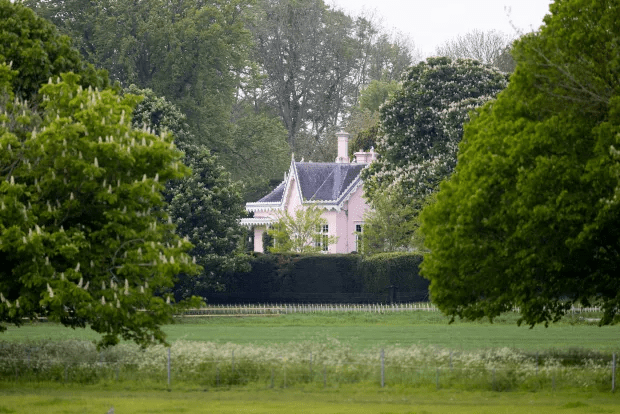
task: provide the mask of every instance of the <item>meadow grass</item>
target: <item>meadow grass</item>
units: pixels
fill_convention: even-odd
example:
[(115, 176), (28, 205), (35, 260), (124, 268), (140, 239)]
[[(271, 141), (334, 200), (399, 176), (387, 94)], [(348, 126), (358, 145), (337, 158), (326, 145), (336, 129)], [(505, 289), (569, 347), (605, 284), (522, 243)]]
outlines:
[[(358, 351), (393, 346), (432, 346), (449, 349), (462, 350), (509, 347), (533, 352), (554, 349), (579, 348), (598, 351), (615, 352), (620, 351), (620, 326), (599, 327), (595, 324), (569, 318), (548, 327), (538, 326), (531, 329), (527, 326), (517, 326), (518, 315), (513, 313), (503, 315), (492, 323), (487, 321), (469, 322), (459, 321), (449, 324), (448, 318), (437, 312), (415, 312), (379, 314), (356, 312), (349, 313), (293, 314), (268, 317), (234, 317), (178, 318), (177, 323), (163, 327), (170, 343), (180, 340), (193, 341), (261, 345), (328, 341), (334, 339)], [(99, 339), (99, 335), (88, 329), (70, 329), (54, 323), (43, 323), (25, 324), (19, 328), (9, 326), (8, 331), (0, 335), (0, 340), (23, 342), (41, 340), (55, 341), (68, 339), (91, 340)]]
[(101, 414), (114, 407), (116, 413), (217, 413), (234, 413), (245, 412), (277, 414), (282, 413), (341, 413), (345, 414), (374, 413), (390, 414), (457, 413), (499, 413), (522, 414), (536, 412), (571, 414), (600, 413), (620, 413), (620, 394), (572, 391), (530, 393), (526, 392), (504, 393), (452, 390), (436, 390), (429, 388), (388, 387), (380, 390), (373, 384), (342, 385), (324, 389), (308, 386), (274, 389), (250, 387), (223, 390), (207, 389), (187, 389), (167, 391), (161, 388), (148, 391), (133, 390), (111, 385), (106, 388), (89, 386), (73, 387), (50, 384), (9, 385), (0, 383), (0, 413), (36, 413), (43, 412), (53, 414), (70, 413)]

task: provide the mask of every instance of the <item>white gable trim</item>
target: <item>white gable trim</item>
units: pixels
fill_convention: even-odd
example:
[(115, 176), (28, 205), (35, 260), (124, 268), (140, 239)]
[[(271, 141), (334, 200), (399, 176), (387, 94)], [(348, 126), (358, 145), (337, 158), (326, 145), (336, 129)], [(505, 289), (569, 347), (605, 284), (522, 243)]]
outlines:
[[(344, 191), (340, 199), (333, 202), (326, 202), (323, 200), (304, 200), (296, 164), (294, 158), (292, 158), (288, 174), (286, 178), (286, 182), (281, 201), (277, 202), (256, 202), (246, 203), (246, 210), (252, 212), (280, 211), (286, 209), (286, 203), (288, 199), (290, 191), (297, 190), (297, 194), (300, 205), (305, 206), (313, 205), (319, 209), (332, 210), (340, 212), (345, 204), (363, 183), (360, 174), (356, 178)], [(293, 190), (291, 183), (292, 178), (295, 180), (295, 185)]]

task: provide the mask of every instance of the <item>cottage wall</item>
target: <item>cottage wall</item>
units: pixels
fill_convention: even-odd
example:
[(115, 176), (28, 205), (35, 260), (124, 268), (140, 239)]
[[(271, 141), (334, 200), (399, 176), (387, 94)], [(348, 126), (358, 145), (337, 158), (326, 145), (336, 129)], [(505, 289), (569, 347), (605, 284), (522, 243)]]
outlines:
[[(331, 171), (325, 169), (334, 167), (324, 163), (309, 164), (305, 163), (296, 163), (292, 160), (288, 175), (285, 174), (286, 186), (281, 185), (269, 195), (265, 197), (256, 203), (248, 203), (248, 211), (254, 211), (254, 218), (242, 219), (242, 224), (254, 227), (254, 251), (263, 252), (263, 235), (267, 229), (266, 223), (276, 221), (282, 208), (289, 214), (294, 216), (298, 209), (308, 208), (303, 203), (297, 178), (309, 186), (310, 193), (317, 192), (319, 199), (327, 201), (318, 203), (319, 208), (324, 208), (322, 215), (329, 227), (329, 235), (337, 237), (337, 242), (328, 246), (328, 253), (349, 253), (357, 250), (356, 238), (356, 226), (363, 224), (364, 214), (369, 208), (363, 197), (363, 185), (358, 185), (354, 192), (349, 195), (343, 193), (338, 197), (329, 198), (329, 187), (320, 187), (321, 183), (308, 178), (315, 171), (321, 180), (325, 179), (324, 185), (333, 185), (335, 191), (344, 191), (348, 185), (353, 185), (354, 181), (350, 181), (355, 177), (349, 176), (343, 187), (335, 187), (342, 184), (346, 176), (340, 175), (342, 171), (355, 171), (357, 175), (366, 162), (376, 159), (373, 153), (355, 153), (360, 156), (358, 163), (349, 164), (348, 157), (343, 156), (346, 145), (346, 133), (342, 132), (339, 136), (339, 141), (342, 137), (342, 150), (335, 164), (348, 164)], [(348, 197), (348, 200), (338, 204), (343, 197)]]

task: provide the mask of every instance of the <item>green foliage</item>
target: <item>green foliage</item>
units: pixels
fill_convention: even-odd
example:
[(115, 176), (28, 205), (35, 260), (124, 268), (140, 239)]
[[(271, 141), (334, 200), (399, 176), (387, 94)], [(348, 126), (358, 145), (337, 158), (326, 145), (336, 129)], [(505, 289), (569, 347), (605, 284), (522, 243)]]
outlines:
[(230, 144), (230, 115), (239, 83), (239, 76), (247, 64), (246, 59), (250, 44), (250, 34), (245, 28), (244, 13), (250, 2), (246, 0), (224, 0), (170, 2), (163, 0), (126, 1), (120, 2), (111, 0), (89, 1), (74, 0), (62, 1), (45, 1), (29, 0), (24, 2), (40, 15), (52, 21), (61, 31), (74, 39), (84, 57), (90, 62), (108, 71), (112, 80), (118, 81), (125, 87), (134, 84), (141, 88), (150, 88), (159, 96), (164, 96), (185, 114), (192, 131), (199, 140), (215, 152), (224, 152)]
[(16, 96), (25, 99), (32, 99), (39, 89), (40, 85), (47, 82), (50, 77), (57, 77), (63, 72), (73, 72), (81, 75), (79, 82), (84, 87), (92, 86), (102, 88), (109, 84), (106, 71), (96, 71), (93, 66), (82, 63), (79, 52), (71, 47), (71, 41), (69, 37), (60, 35), (53, 24), (37, 16), (20, 2), (14, 3), (9, 0), (0, 0), (0, 62), (12, 63), (12, 69), (19, 71), (19, 76), (12, 77), (12, 90)]
[(190, 253), (195, 256), (203, 271), (197, 276), (180, 274), (175, 284), (174, 291), (176, 299), (187, 298), (205, 289), (219, 286), (221, 276), (228, 272), (247, 269), (245, 257), (241, 251), (242, 239), (245, 234), (239, 223), (240, 218), (245, 215), (245, 211), (238, 184), (231, 181), (228, 174), (204, 145), (196, 144), (196, 140), (185, 122), (185, 118), (178, 109), (164, 98), (156, 96), (151, 90), (142, 90), (132, 85), (125, 92), (145, 96), (134, 112), (132, 122), (135, 128), (146, 125), (158, 132), (165, 131), (172, 133), (177, 146), (185, 152), (184, 163), (192, 169), (191, 175), (181, 179), (169, 181), (164, 192), (164, 198), (169, 204), (167, 210), (176, 226), (176, 233), (188, 239), (194, 246)]
[(419, 277), (418, 270), (424, 256), (412, 253), (391, 252), (393, 253), (382, 253), (363, 257), (360, 264), (360, 273), (364, 279), (364, 285), (366, 290), (370, 292), (381, 293), (385, 293), (387, 286), (396, 286), (399, 290), (404, 292), (423, 291), (428, 288), (428, 284), (423, 278)]
[(620, 3), (606, 0), (567, 0), (553, 3), (540, 31), (524, 37), (513, 46), (517, 67), (508, 87), (493, 104), (488, 104), (468, 126), (460, 148), (459, 161), (455, 174), (441, 186), (436, 203), (423, 212), (422, 227), (430, 253), (424, 257), (423, 275), (430, 279), (433, 299), (446, 314), (468, 318), (495, 317), (515, 305), (521, 308), (522, 320), (531, 325), (559, 320), (574, 302), (601, 304), (605, 312), (600, 324), (617, 323), (620, 300), (620, 280), (617, 276), (620, 233), (620, 207), (618, 200), (620, 163), (615, 149), (620, 135), (620, 87), (618, 82), (620, 62), (617, 52), (620, 29)]
[(263, 253), (265, 254), (269, 253), (269, 248), (273, 247), (274, 243), (274, 241), (273, 236), (268, 233), (270, 232), (264, 231), (266, 232), (263, 232), (261, 238), (262, 236)]
[(179, 281), (175, 287), (175, 296), (183, 298), (188, 297), (202, 289), (212, 287), (220, 287), (222, 275), (229, 272), (248, 270), (246, 257), (242, 250), (245, 233), (240, 224), (240, 218), (246, 215), (238, 184), (230, 181), (230, 177), (221, 166), (217, 165), (217, 159), (204, 148), (180, 145), (186, 154), (186, 161), (193, 171), (191, 175), (179, 181), (172, 182), (168, 187), (166, 196), (170, 201), (169, 211), (180, 235), (187, 237), (194, 247), (191, 253), (197, 256), (199, 265), (204, 269), (197, 279), (188, 275), (181, 275)]
[(450, 175), (456, 164), (456, 153), (462, 134), (462, 125), (468, 118), (468, 112), (491, 99), (506, 86), (506, 76), (493, 67), (471, 60), (442, 57), (428, 59), (410, 68), (403, 76), (402, 88), (396, 91), (394, 95), (381, 109), (381, 128), (383, 135), (376, 148), (381, 157), (363, 173), (365, 194), (372, 201), (377, 192), (390, 188), (395, 189), (409, 201), (425, 196), (436, 188), (441, 180)]
[(261, 107), (268, 107), (279, 116), (287, 131), (287, 139), (292, 152), (308, 160), (331, 161), (337, 156), (333, 136), (341, 119), (357, 106), (360, 92), (371, 80), (382, 80), (388, 83), (397, 77), (412, 61), (414, 52), (405, 40), (388, 36), (371, 16), (351, 17), (341, 10), (330, 7), (324, 0), (259, 0), (250, 27), (254, 37), (253, 56), (265, 75), (263, 87), (258, 89), (254, 104)]
[(373, 209), (365, 213), (362, 240), (364, 254), (373, 254), (382, 252), (405, 251), (412, 251), (424, 252), (423, 238), (418, 229), (420, 224), (418, 215), (423, 206), (432, 202), (435, 196), (431, 194), (422, 200), (410, 202), (400, 194), (387, 190), (380, 194), (376, 193), (372, 202)]
[(376, 147), (380, 132), (379, 118), (379, 108), (400, 88), (400, 84), (395, 80), (388, 81), (372, 80), (368, 86), (360, 92), (359, 107), (352, 110), (347, 121), (346, 129), (353, 137), (349, 146), (349, 155), (352, 160), (354, 152), (361, 151), (367, 152)]
[(321, 217), (323, 211), (315, 207), (311, 206), (306, 208), (298, 208), (292, 216), (288, 211), (279, 212), (277, 216), (277, 220), (267, 232), (273, 237), (274, 242), (274, 246), (269, 248), (271, 253), (284, 253), (288, 252), (301, 253), (314, 253), (326, 250), (328, 246), (337, 242), (338, 237), (328, 234), (322, 233), (322, 226), (327, 224), (327, 221)]
[(369, 83), (367, 87), (360, 92), (359, 105), (361, 109), (367, 109), (373, 112), (378, 112), (381, 106), (390, 98), (394, 95), (394, 94), (401, 86), (395, 79), (388, 82), (384, 81), (374, 80)]
[(282, 179), (283, 174), (287, 171), (290, 161), (290, 148), (287, 142), (287, 133), (280, 120), (266, 113), (257, 113), (249, 108), (241, 108), (236, 111), (234, 123), (232, 130), (232, 144), (228, 150), (231, 154), (225, 158), (229, 160), (226, 166), (232, 174), (232, 178), (242, 182), (245, 201), (254, 201), (267, 194), (273, 189), (270, 185), (270, 181), (277, 178), (279, 183)]
[(226, 292), (213, 294), (209, 296), (212, 301), (222, 300), (260, 303), (273, 301), (323, 303), (382, 302), (388, 298), (388, 287), (393, 284), (399, 287), (397, 299), (410, 301), (415, 300), (428, 300), (428, 281), (419, 276), (418, 271), (422, 256), (411, 253), (390, 253), (381, 255), (365, 256), (351, 254), (307, 255), (291, 254), (259, 255), (250, 260), (251, 271), (247, 273), (237, 273), (229, 275), (226, 282)]
[(22, 325), (24, 319), (44, 316), (72, 327), (90, 327), (104, 335), (98, 344), (106, 346), (117, 343), (120, 338), (133, 340), (142, 345), (165, 340), (160, 325), (171, 320), (174, 309), (167, 297), (157, 296), (172, 285), (173, 276), (181, 272), (194, 273), (196, 269), (186, 253), (191, 245), (174, 234), (174, 226), (169, 224), (161, 194), (164, 180), (184, 177), (188, 171), (179, 161), (181, 153), (175, 149), (171, 137), (132, 128), (129, 119), (139, 98), (130, 94), (122, 98), (112, 90), (83, 89), (79, 84), (79, 75), (68, 73), (40, 88), (41, 112), (33, 112), (26, 102), (12, 97), (11, 80), (15, 74), (4, 63), (0, 66), (2, 122), (0, 128), (0, 230), (0, 322)]
[(379, 134), (379, 113), (366, 110), (357, 110), (353, 111), (347, 121), (345, 129), (352, 137), (349, 143), (349, 156), (352, 160), (355, 152), (362, 151), (367, 152), (376, 147)]

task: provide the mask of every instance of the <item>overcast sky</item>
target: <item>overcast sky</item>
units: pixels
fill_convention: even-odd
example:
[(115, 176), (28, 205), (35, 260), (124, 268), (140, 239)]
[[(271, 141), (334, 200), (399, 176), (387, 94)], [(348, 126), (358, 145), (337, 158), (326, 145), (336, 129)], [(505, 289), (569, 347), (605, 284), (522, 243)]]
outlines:
[(393, 28), (409, 35), (419, 50), (426, 56), (432, 55), (438, 45), (460, 34), (464, 34), (476, 28), (485, 31), (494, 29), (509, 34), (515, 34), (514, 26), (523, 32), (527, 32), (537, 29), (542, 23), (542, 19), (547, 14), (551, 0), (326, 0), (327, 4), (334, 5), (356, 15), (362, 10), (375, 11), (383, 18), (383, 25), (389, 29)]

